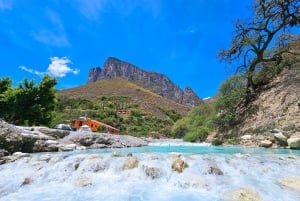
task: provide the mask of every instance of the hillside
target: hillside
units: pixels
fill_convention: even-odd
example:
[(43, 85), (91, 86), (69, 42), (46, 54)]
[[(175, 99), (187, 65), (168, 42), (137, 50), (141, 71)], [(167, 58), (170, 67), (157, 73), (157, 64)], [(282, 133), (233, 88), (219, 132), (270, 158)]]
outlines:
[(240, 132), (243, 133), (266, 134), (275, 128), (286, 132), (286, 134), (295, 132), (300, 130), (300, 67), (288, 70), (284, 70), (279, 76), (270, 83), (264, 87), (258, 97), (251, 105), (252, 113), (247, 116), (246, 119), (239, 127)]
[(161, 109), (169, 110), (173, 110), (180, 114), (185, 115), (189, 111), (191, 107), (189, 106), (177, 103), (174, 101), (170, 100), (148, 90), (133, 82), (127, 80), (123, 78), (111, 78), (113, 79), (101, 80), (97, 81), (88, 83), (82, 86), (70, 89), (59, 91), (58, 95), (60, 99), (65, 99), (78, 98), (90, 100), (95, 100), (100, 97), (105, 96), (125, 96), (130, 97), (133, 104), (139, 105), (141, 109), (144, 113), (153, 115), (159, 118), (166, 118), (166, 114), (163, 113)]
[(199, 105), (202, 101), (194, 91), (190, 87), (186, 87), (184, 91), (178, 86), (174, 83), (166, 76), (162, 74), (156, 72), (146, 71), (134, 65), (127, 62), (113, 57), (109, 57), (104, 63), (102, 68), (98, 67), (90, 69), (88, 79), (88, 83), (89, 83), (101, 80), (106, 80), (114, 78), (124, 78), (137, 84), (159, 95), (176, 102), (182, 104), (193, 106)]

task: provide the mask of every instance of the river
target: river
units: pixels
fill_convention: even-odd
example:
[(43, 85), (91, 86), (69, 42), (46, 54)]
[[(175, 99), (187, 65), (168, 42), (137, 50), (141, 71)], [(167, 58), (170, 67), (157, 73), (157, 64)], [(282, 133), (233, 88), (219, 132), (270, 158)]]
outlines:
[[(236, 200), (234, 194), (244, 189), (252, 192), (259, 198), (256, 200), (273, 201), (293, 201), (300, 200), (300, 189), (291, 187), (283, 182), (287, 181), (293, 183), (300, 181), (300, 150), (274, 149), (211, 146), (206, 144), (166, 143), (154, 143), (144, 147), (117, 149), (104, 149), (51, 153), (40, 153), (32, 154), (28, 157), (22, 158), (12, 163), (5, 164), (0, 166), (0, 201), (52, 201), (56, 200), (65, 201), (81, 201), (85, 200), (94, 201), (102, 200), (109, 201), (145, 201), (156, 200), (169, 201), (174, 200), (185, 201), (219, 201)], [(181, 174), (171, 169), (172, 163), (176, 158), (180, 158), (188, 164)], [(137, 167), (132, 169), (124, 169), (124, 163), (130, 153), (139, 160)], [(209, 171), (211, 166), (219, 168), (222, 174), (215, 174)]]

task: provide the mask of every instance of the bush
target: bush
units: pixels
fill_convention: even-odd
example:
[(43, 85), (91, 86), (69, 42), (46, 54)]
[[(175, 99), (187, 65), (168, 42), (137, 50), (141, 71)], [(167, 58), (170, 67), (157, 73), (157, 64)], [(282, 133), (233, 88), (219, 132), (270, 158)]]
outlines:
[(218, 139), (215, 139), (210, 143), (215, 146), (219, 146), (223, 144), (223, 141), (222, 140), (217, 138)]
[(200, 128), (193, 130), (189, 132), (185, 135), (183, 139), (186, 141), (193, 142), (199, 141), (201, 142), (205, 141), (207, 137), (210, 133), (211, 132), (209, 128), (205, 127), (200, 127)]

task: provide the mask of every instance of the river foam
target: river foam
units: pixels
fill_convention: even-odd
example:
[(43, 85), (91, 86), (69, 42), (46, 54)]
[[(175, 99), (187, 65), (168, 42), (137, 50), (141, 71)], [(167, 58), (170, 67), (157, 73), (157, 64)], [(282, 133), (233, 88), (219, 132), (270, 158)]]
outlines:
[[(161, 200), (165, 201), (176, 200), (218, 201), (235, 200), (234, 193), (254, 192), (258, 196), (257, 200), (274, 201), (292, 201), (299, 200), (300, 191), (285, 184), (280, 181), (293, 181), (284, 178), (290, 178), (300, 181), (300, 153), (296, 151), (257, 149), (250, 149), (207, 146), (187, 146), (178, 144), (174, 145), (154, 146), (125, 149), (114, 149), (92, 150), (63, 153), (52, 153), (34, 154), (11, 163), (0, 165), (0, 201), (47, 200), (75, 201), (88, 200), (134, 201)], [(188, 165), (181, 174), (171, 169), (172, 163), (177, 157), (185, 161)], [(124, 169), (124, 165), (130, 153), (139, 160), (136, 168)], [(215, 174), (211, 171), (211, 167), (219, 168), (223, 174)], [(112, 152), (118, 152), (120, 157), (112, 157)]]

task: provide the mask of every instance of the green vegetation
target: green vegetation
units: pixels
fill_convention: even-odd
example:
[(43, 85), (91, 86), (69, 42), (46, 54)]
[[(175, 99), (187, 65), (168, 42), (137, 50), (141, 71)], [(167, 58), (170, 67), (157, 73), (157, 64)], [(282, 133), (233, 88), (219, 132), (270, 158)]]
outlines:
[(214, 123), (217, 113), (216, 109), (215, 102), (206, 102), (208, 103), (204, 103), (197, 107), (193, 108), (187, 116), (177, 121), (174, 125), (172, 129), (172, 136), (178, 138), (182, 138), (187, 141), (193, 142), (200, 141), (200, 142), (204, 141), (207, 137), (214, 129)]
[[(54, 125), (63, 121), (75, 119), (81, 116), (86, 116), (93, 119), (103, 122), (119, 129), (120, 129), (122, 134), (127, 134), (137, 136), (148, 136), (151, 132), (160, 133), (163, 135), (170, 135), (170, 129), (174, 122), (172, 118), (182, 116), (173, 111), (165, 110), (171, 117), (169, 118), (161, 119), (152, 115), (143, 112), (137, 104), (133, 103), (130, 97), (124, 96), (103, 96), (93, 100), (81, 99), (60, 99), (58, 103), (57, 110), (54, 112), (57, 114), (57, 118), (53, 120), (53, 125)], [(117, 114), (117, 110), (130, 110), (130, 115)], [(103, 127), (99, 127), (98, 131), (103, 131)]]
[(9, 78), (0, 78), (0, 118), (13, 123), (17, 125), (48, 125), (52, 122), (53, 112), (57, 103), (56, 94), (54, 87), (58, 80), (54, 79), (47, 75), (42, 80), (39, 84), (35, 84), (33, 80), (24, 79), (16, 88), (12, 88), (12, 80)]

